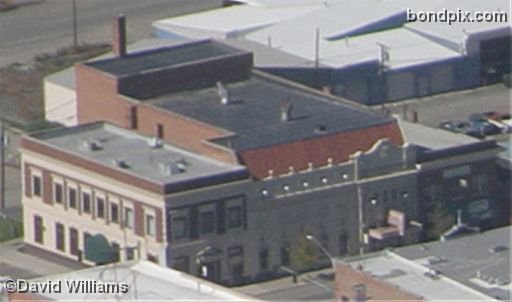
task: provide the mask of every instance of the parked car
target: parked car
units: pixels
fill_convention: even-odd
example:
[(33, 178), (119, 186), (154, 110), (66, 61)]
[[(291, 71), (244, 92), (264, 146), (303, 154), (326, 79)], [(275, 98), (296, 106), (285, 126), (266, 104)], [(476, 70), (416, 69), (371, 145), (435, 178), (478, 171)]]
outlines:
[(510, 114), (491, 111), (490, 112), (480, 113), (474, 113), (469, 115), (468, 119), (473, 126), (481, 130), (483, 134), (488, 135), (493, 135), (505, 132), (510, 132), (511, 126), (502, 121), (507, 118), (510, 120)]
[(456, 133), (466, 134), (466, 135), (481, 139), (481, 138), (485, 138), (485, 136), (482, 131), (482, 129), (478, 127), (474, 127), (471, 122), (461, 121), (445, 121), (445, 122), (440, 123), (439, 128)]

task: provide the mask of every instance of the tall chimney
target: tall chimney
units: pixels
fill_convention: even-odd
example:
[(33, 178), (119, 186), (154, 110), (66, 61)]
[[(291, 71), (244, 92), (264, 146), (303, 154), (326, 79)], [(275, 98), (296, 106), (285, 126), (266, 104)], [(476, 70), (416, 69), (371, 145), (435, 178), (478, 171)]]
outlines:
[(112, 48), (113, 52), (116, 57), (124, 57), (126, 54), (126, 21), (124, 15), (120, 15), (113, 18), (113, 27)]

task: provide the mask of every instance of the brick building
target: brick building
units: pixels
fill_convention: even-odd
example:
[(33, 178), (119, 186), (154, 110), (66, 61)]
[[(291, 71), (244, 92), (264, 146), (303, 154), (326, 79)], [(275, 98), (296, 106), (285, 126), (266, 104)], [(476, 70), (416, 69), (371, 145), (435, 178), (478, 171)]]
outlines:
[(252, 70), (252, 54), (214, 41), (200, 41), (128, 54), (124, 48), (123, 19), (116, 19), (114, 47), (115, 57), (76, 65), (76, 84), (79, 126), (25, 137), (22, 144), (25, 242), (79, 260), (86, 237), (100, 233), (118, 247), (120, 261), (140, 257), (227, 284), (240, 284), (279, 275), (281, 266), (290, 264), (290, 254), (297, 241), (306, 234), (313, 234), (334, 255), (355, 254), (394, 245), (420, 241), (422, 227), (418, 195), (418, 147), (405, 141), (402, 129), (395, 119), (325, 94)]

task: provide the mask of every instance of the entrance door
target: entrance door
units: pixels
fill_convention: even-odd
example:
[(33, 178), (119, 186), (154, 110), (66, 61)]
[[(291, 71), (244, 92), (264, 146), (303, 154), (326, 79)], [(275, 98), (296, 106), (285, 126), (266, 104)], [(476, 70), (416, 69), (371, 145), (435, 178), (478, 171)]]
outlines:
[(220, 261), (214, 261), (210, 262), (206, 262), (201, 264), (200, 266), (200, 270), (199, 274), (204, 278), (213, 282), (220, 281), (221, 276), (220, 267)]

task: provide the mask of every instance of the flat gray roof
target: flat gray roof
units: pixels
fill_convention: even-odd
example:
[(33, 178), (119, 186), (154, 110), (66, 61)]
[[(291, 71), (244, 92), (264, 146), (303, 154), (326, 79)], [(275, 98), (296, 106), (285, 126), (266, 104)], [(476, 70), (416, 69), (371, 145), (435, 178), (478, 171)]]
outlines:
[(453, 133), (442, 129), (434, 128), (417, 123), (406, 122), (398, 118), (399, 124), (405, 141), (412, 144), (432, 150), (437, 150), (450, 148), (469, 144), (478, 143), (478, 139), (462, 134)]
[(187, 64), (198, 61), (220, 57), (231, 54), (241, 53), (242, 51), (211, 40), (204, 40), (185, 43), (175, 46), (158, 48), (139, 52), (129, 53), (125, 56), (121, 57), (117, 57), (94, 61), (85, 64), (116, 76), (123, 76), (137, 74), (151, 70), (166, 68), (182, 64)]
[(438, 241), (396, 249), (394, 253), (421, 265), (434, 269), (442, 274), (475, 290), (500, 300), (511, 301), (511, 278), (510, 255), (511, 227), (507, 226), (473, 235), (442, 242)]
[[(103, 266), (99, 266), (57, 275), (49, 276), (33, 280), (45, 282), (49, 280), (55, 284), (61, 282), (61, 291), (56, 293), (51, 291), (41, 293), (37, 295), (53, 301), (262, 301), (232, 290), (169, 268), (164, 267), (147, 261), (131, 261)], [(67, 283), (73, 280), (95, 280), (96, 284), (106, 283), (127, 285), (127, 293), (114, 293), (114, 289), (109, 293), (103, 293), (99, 290), (74, 292), (67, 287)]]
[[(225, 85), (232, 103), (227, 105), (221, 103), (217, 87), (212, 87), (205, 89), (161, 96), (147, 101), (153, 105), (235, 133), (232, 137), (214, 141), (219, 144), (238, 151), (266, 146), (319, 137), (323, 135), (367, 128), (394, 122), (393, 118), (387, 117), (351, 103), (333, 99), (291, 83), (271, 78), (255, 71), (250, 79)], [(292, 102), (291, 120), (287, 122), (281, 121), (281, 107), (288, 102)]]
[(156, 142), (154, 138), (143, 136), (131, 131), (106, 123), (96, 123), (87, 125), (45, 132), (33, 135), (36, 138), (51, 146), (85, 159), (90, 160), (99, 164), (144, 178), (157, 183), (168, 184), (207, 178), (220, 175), (245, 171), (244, 167), (218, 161), (192, 153), (168, 144), (162, 144), (156, 147), (152, 144)]

